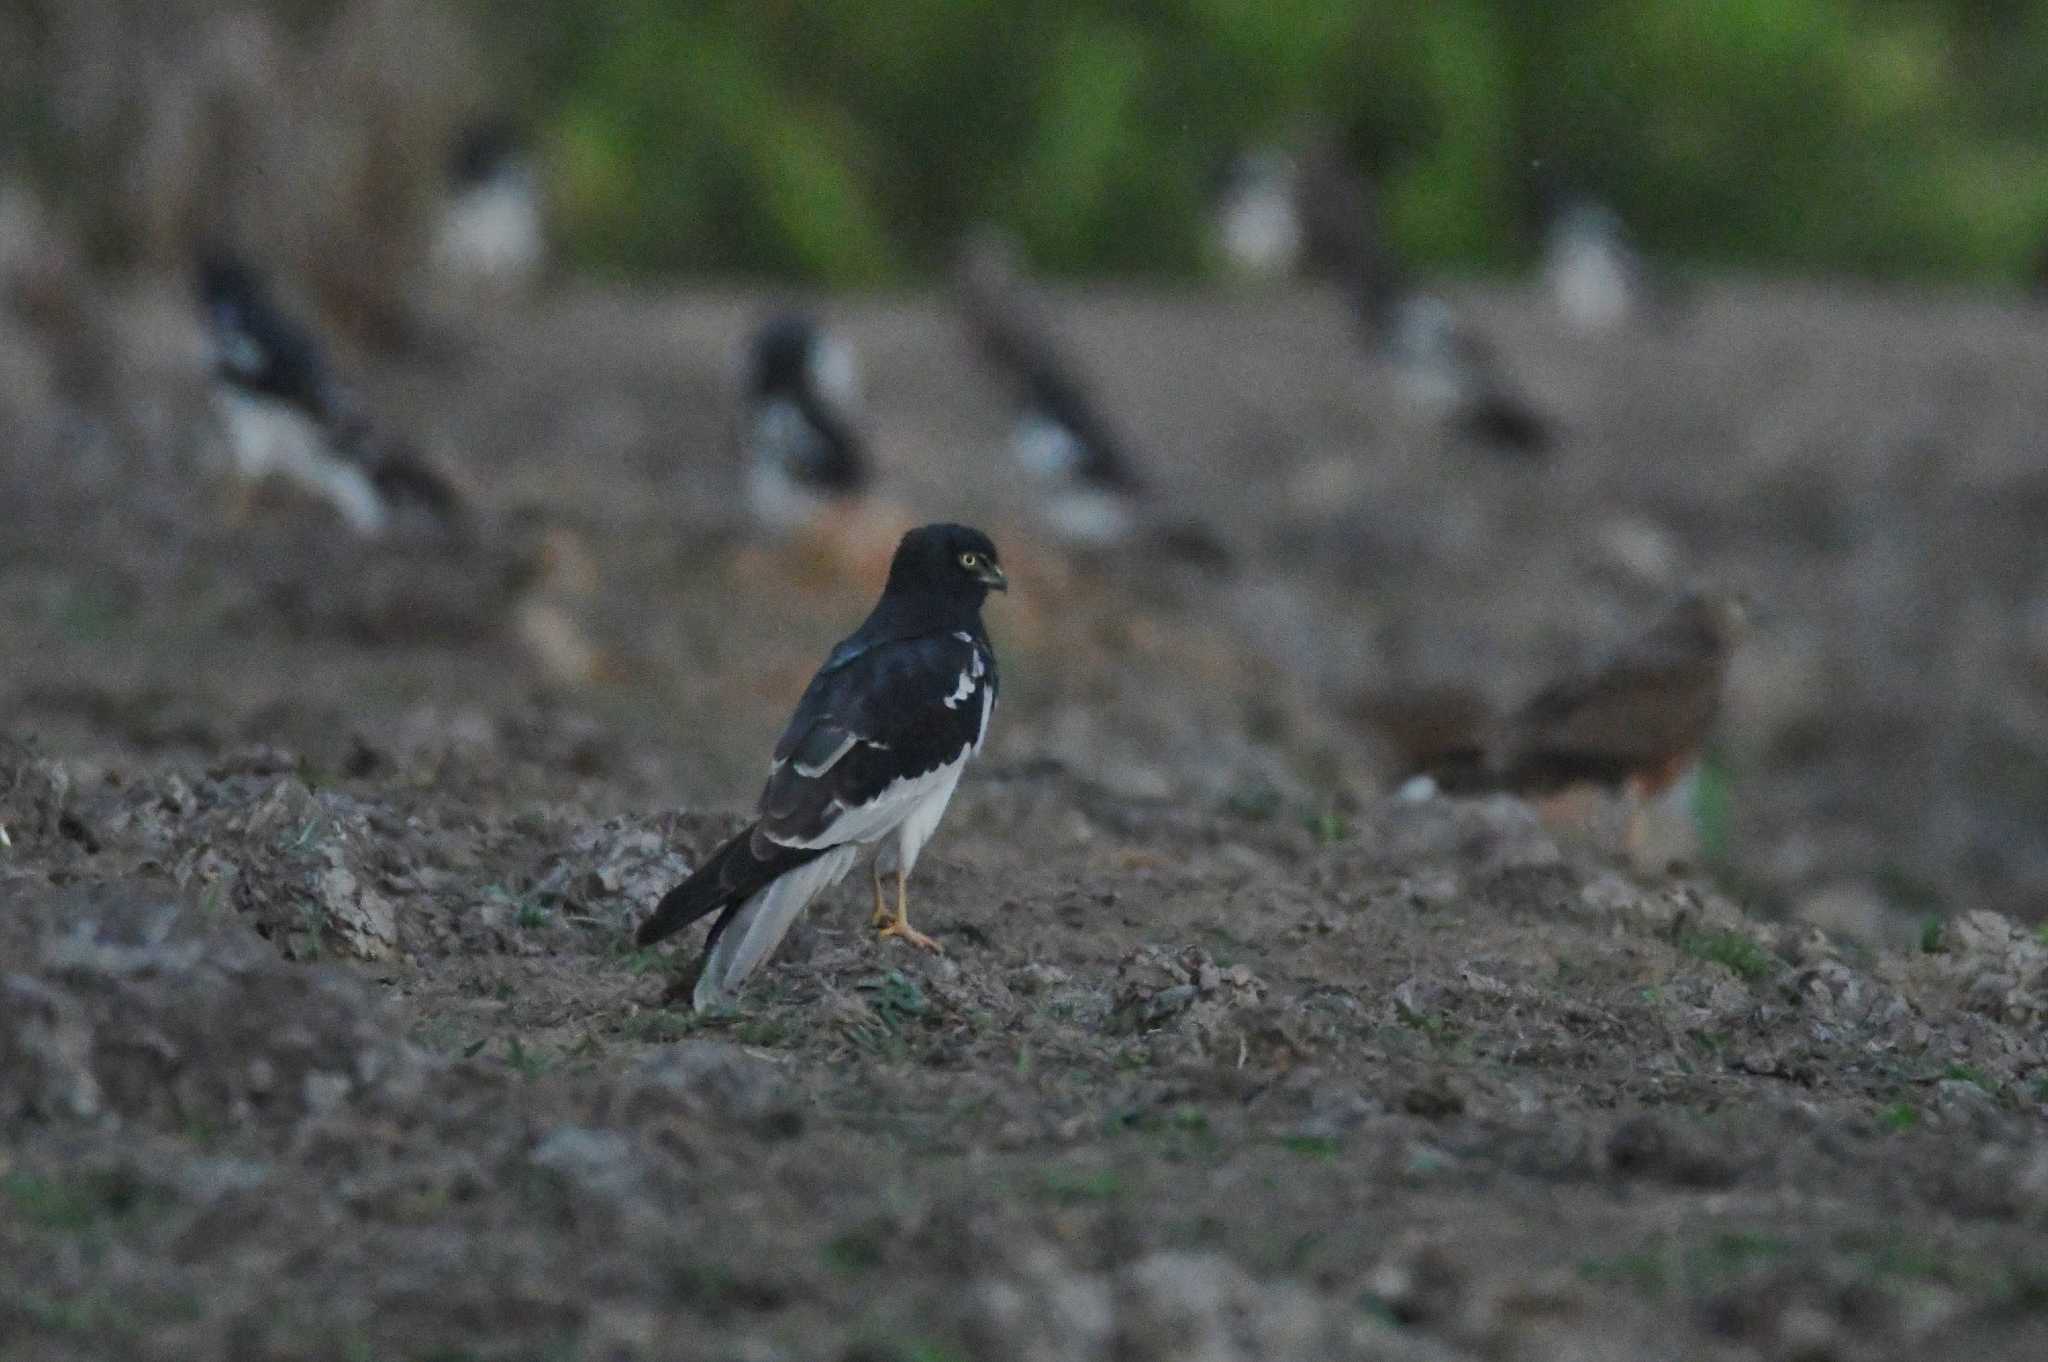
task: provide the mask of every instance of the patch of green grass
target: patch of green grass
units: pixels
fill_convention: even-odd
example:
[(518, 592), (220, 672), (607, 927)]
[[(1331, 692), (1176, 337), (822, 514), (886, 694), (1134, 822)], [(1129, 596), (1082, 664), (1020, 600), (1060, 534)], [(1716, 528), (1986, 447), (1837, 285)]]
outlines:
[(1945, 936), (1945, 925), (1942, 918), (1930, 915), (1923, 920), (1920, 928), (1918, 942), (1920, 951), (1925, 954), (1940, 954), (1946, 949)]
[(822, 1251), (823, 1264), (830, 1270), (841, 1275), (854, 1275), (872, 1270), (882, 1265), (885, 1259), (886, 1227), (869, 1224), (836, 1236), (827, 1242)]
[(1700, 862), (1709, 866), (1725, 865), (1731, 858), (1731, 832), (1733, 808), (1732, 782), (1725, 765), (1717, 756), (1711, 754), (1702, 761), (1692, 782), (1690, 808), (1698, 842)]
[(1249, 822), (1263, 822), (1272, 818), (1281, 808), (1283, 796), (1275, 786), (1262, 781), (1250, 781), (1233, 788), (1226, 796), (1224, 802), (1225, 812)]
[(1667, 1281), (1667, 1270), (1661, 1255), (1641, 1251), (1611, 1256), (1588, 1258), (1578, 1263), (1578, 1276), (1587, 1282), (1624, 1287), (1645, 1295), (1662, 1295)]
[(903, 1341), (888, 1339), (861, 1339), (839, 1355), (843, 1362), (969, 1362), (968, 1356), (945, 1345), (926, 1339)]
[(546, 1072), (553, 1064), (553, 1058), (539, 1051), (529, 1050), (517, 1035), (506, 1039), (504, 1059), (507, 1065), (527, 1079), (531, 1080)]
[(1062, 1204), (1076, 1204), (1113, 1201), (1123, 1196), (1124, 1188), (1120, 1175), (1112, 1169), (1084, 1169), (1056, 1167), (1045, 1170), (1040, 1176), (1038, 1189), (1041, 1197)]
[(1881, 1124), (1895, 1133), (1902, 1133), (1916, 1127), (1920, 1122), (1921, 1114), (1918, 1108), (1910, 1102), (1900, 1101), (1885, 1108), (1879, 1112), (1878, 1119)]
[(1955, 1080), (1970, 1083), (1988, 1092), (1995, 1090), (1996, 1085), (1988, 1081), (1982, 1071), (1974, 1066), (1962, 1063), (1952, 1063), (1947, 1065), (1942, 1074), (1943, 1079)]
[(1322, 1159), (1333, 1159), (1341, 1150), (1341, 1142), (1334, 1137), (1299, 1134), (1282, 1136), (1277, 1143), (1286, 1150), (1307, 1157)]
[(630, 974), (641, 975), (663, 969), (667, 956), (659, 947), (628, 947), (622, 951), (622, 965)]
[(1462, 1039), (1463, 1030), (1455, 1019), (1445, 1014), (1416, 1011), (1397, 1003), (1396, 1014), (1403, 1025), (1427, 1038), (1432, 1045), (1440, 1048), (1454, 1046)]
[(1152, 1106), (1121, 1111), (1110, 1118), (1108, 1135), (1135, 1134), (1154, 1140), (1157, 1156), (1169, 1162), (1184, 1162), (1213, 1153), (1219, 1144), (1206, 1115), (1200, 1108), (1184, 1106), (1165, 1111)]
[(736, 1043), (761, 1048), (778, 1048), (791, 1042), (795, 1037), (794, 1029), (789, 1022), (779, 1017), (750, 1016), (739, 1020), (733, 1025), (732, 1034)]
[(1629, 1252), (1581, 1260), (1577, 1273), (1585, 1281), (1619, 1286), (1653, 1298), (1674, 1289), (1691, 1294), (1717, 1290), (1760, 1267), (1779, 1260), (1793, 1251), (1793, 1242), (1778, 1235), (1752, 1230), (1720, 1230), (1681, 1246), (1674, 1238), (1661, 1236), (1649, 1244)]
[(105, 1221), (115, 1220), (166, 1202), (169, 1195), (144, 1183), (124, 1170), (93, 1171), (62, 1179), (17, 1170), (0, 1179), (0, 1192), (25, 1222), (40, 1229), (69, 1233), (81, 1232)]
[(640, 1012), (627, 1019), (622, 1028), (627, 1038), (652, 1043), (673, 1043), (700, 1029), (704, 1024), (697, 1014), (658, 1008)]
[(515, 926), (523, 930), (531, 930), (543, 927), (549, 923), (551, 916), (547, 909), (536, 902), (530, 900), (522, 903), (517, 909), (514, 916)]
[(0, 1295), (0, 1304), (10, 1313), (24, 1318), (35, 1328), (47, 1333), (81, 1336), (116, 1334), (125, 1338), (137, 1332), (137, 1326), (117, 1304), (101, 1293), (94, 1293), (61, 1297), (25, 1289), (9, 1289)]
[(932, 1009), (920, 985), (899, 970), (891, 970), (887, 974), (863, 980), (854, 987), (867, 995), (868, 1006), (878, 1019), (893, 1027), (907, 1021), (924, 1017)]
[(1306, 816), (1303, 821), (1305, 829), (1314, 839), (1318, 846), (1327, 847), (1348, 840), (1351, 834), (1350, 826), (1342, 816), (1334, 811), (1324, 811)]
[(1771, 977), (1779, 967), (1776, 957), (1745, 933), (1733, 930), (1718, 930), (1685, 934), (1678, 943), (1682, 952), (1697, 959), (1722, 965), (1744, 982), (1753, 984)]
[(1711, 1236), (1690, 1255), (1689, 1275), (1715, 1277), (1739, 1273), (1760, 1263), (1778, 1260), (1791, 1251), (1791, 1242), (1779, 1236), (1755, 1231), (1723, 1231)]

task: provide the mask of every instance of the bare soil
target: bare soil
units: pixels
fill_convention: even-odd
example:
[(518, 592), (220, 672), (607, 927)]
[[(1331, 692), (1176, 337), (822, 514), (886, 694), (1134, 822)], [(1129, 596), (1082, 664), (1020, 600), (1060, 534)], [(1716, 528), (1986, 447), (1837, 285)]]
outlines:
[[(1004, 406), (934, 299), (837, 300), (827, 310), (863, 357), (885, 500), (908, 516), (984, 523), (1017, 585), (988, 611), (1007, 685), (994, 734), (913, 882), (915, 918), (944, 956), (872, 939), (856, 884), (816, 907), (729, 1017), (699, 1018), (661, 1002), (676, 955), (630, 949), (630, 925), (745, 813), (776, 731), (811, 669), (872, 599), (875, 565), (753, 545), (736, 526), (725, 389), (736, 340), (772, 299), (586, 292), (467, 320), (432, 357), (356, 366), (377, 406), (454, 466), (488, 510), (479, 544), (360, 546), (302, 505), (224, 515), (197, 342), (175, 288), (136, 288), (110, 306), (114, 358), (80, 398), (27, 329), (0, 316), (0, 634), (9, 737), (0, 766), (0, 1358), (729, 1359), (2038, 1358), (2048, 1348), (2048, 732), (2047, 319), (1990, 298), (1728, 283), (1665, 333), (1574, 339), (1518, 292), (1466, 298), (1567, 433), (1548, 466), (1451, 447), (1403, 410), (1323, 296), (1073, 294), (1063, 315), (1156, 484), (1234, 547), (1228, 572), (1148, 551), (1074, 562), (1037, 534), (1030, 493), (1000, 457)], [(1359, 696), (1457, 682), (1503, 704), (1638, 627), (1694, 576), (1736, 581), (1764, 602), (1764, 629), (1739, 660), (1695, 817), (1668, 809), (1685, 863), (1645, 867), (1512, 801), (1396, 803)], [(564, 605), (612, 658), (607, 682), (577, 687), (541, 671), (508, 612), (508, 545), (533, 511), (583, 537), (597, 581)]]

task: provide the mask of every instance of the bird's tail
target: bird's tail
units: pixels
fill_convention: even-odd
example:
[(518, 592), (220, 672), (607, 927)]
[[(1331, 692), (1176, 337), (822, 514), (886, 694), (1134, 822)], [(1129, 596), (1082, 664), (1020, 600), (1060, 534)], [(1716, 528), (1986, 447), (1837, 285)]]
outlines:
[(371, 470), (371, 481), (387, 506), (394, 508), (411, 507), (423, 512), (442, 528), (453, 530), (462, 525), (464, 517), (463, 501), (451, 482), (424, 460), (403, 450), (393, 450), (382, 457)]
[(1528, 456), (1540, 456), (1548, 452), (1555, 442), (1549, 423), (1525, 401), (1510, 392), (1493, 392), (1465, 411), (1462, 425), (1472, 438), (1489, 448), (1506, 453)]
[(1383, 750), (1391, 788), (1407, 788), (1417, 777), (1428, 777), (1435, 789), (1447, 794), (1481, 794), (1501, 787), (1502, 779), (1490, 751), (1495, 720), (1482, 697), (1458, 687), (1418, 687), (1358, 697), (1351, 713), (1373, 732)]
[(765, 887), (728, 907), (713, 925), (689, 988), (694, 1010), (707, 1011), (727, 1004), (746, 978), (770, 955), (808, 904), (821, 892), (841, 880), (859, 856), (858, 846), (840, 846), (816, 854), (774, 877)]
[(755, 837), (757, 828), (751, 825), (720, 846), (693, 874), (668, 892), (636, 932), (636, 944), (643, 947), (658, 942), (708, 914), (743, 902), (773, 882), (777, 877), (818, 856), (818, 852), (785, 847)]

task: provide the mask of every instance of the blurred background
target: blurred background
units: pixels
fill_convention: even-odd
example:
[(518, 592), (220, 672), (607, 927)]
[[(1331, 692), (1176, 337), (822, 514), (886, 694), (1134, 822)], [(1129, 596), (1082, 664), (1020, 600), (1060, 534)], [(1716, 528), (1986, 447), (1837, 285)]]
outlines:
[(0, 14), (0, 106), (16, 171), (36, 183), (102, 264), (173, 266), (211, 216), (309, 219), (352, 243), (412, 232), (458, 123), (507, 119), (537, 150), (554, 235), (568, 264), (614, 276), (740, 274), (873, 287), (928, 275), (963, 226), (993, 219), (1021, 234), (1036, 262), (1055, 273), (1189, 276), (1203, 262), (1203, 207), (1228, 150), (1329, 127), (1380, 185), (1390, 232), (1406, 256), (1427, 267), (1501, 273), (1533, 255), (1538, 194), (1547, 171), (1604, 196), (1652, 251), (1718, 266), (2020, 283), (2033, 275), (2048, 217), (2048, 93), (2039, 77), (2048, 7), (2033, 0), (1753, 0), (1704, 7), (1679, 0), (1592, 0), (1560, 8), (1457, 0), (1426, 6), (1290, 0), (1255, 7), (1212, 0), (1112, 5), (1072, 0), (771, 3), (310, 1), (253, 6), (182, 0), (153, 4), (14, 2)]
[[(1912, 937), (1929, 917), (1989, 905), (2035, 920), (2048, 908), (2047, 317), (2036, 298), (2048, 229), (2048, 0), (1592, 0), (1572, 5), (935, 0), (790, 3), (11, 0), (0, 13), (0, 493), (9, 504), (0, 592), (12, 724), (62, 751), (201, 761), (242, 743), (280, 744), (323, 772), (404, 769), (414, 750), (490, 752), (492, 790), (567, 789), (596, 808), (740, 802), (819, 648), (866, 608), (873, 573), (795, 579), (748, 556), (735, 520), (734, 374), (755, 325), (794, 297), (820, 309), (860, 355), (880, 499), (909, 518), (975, 518), (1029, 566), (998, 614), (1010, 685), (993, 755), (1018, 767), (1053, 760), (1128, 797), (1185, 799), (1229, 817), (1345, 818), (1399, 774), (1361, 713), (1412, 688), (1460, 687), (1502, 707), (1641, 630), (1688, 582), (1732, 580), (1765, 601), (1766, 626), (1736, 660), (1692, 848), (1751, 904), (1863, 933)], [(580, 591), (589, 647), (617, 655), (626, 684), (581, 688), (508, 659), (477, 567), (347, 541), (321, 516), (223, 519), (192, 259), (204, 242), (228, 242), (265, 270), (380, 420), (435, 454), (465, 494), (498, 520), (566, 528), (593, 558)], [(1005, 453), (1006, 396), (970, 347), (946, 273), (962, 233), (987, 223), (1011, 234), (1059, 335), (1163, 507), (1217, 531), (1235, 567), (1210, 576), (1092, 567), (1045, 540)], [(1238, 153), (1314, 146), (1358, 189), (1336, 213), (1445, 299), (1550, 431), (1548, 457), (1500, 458), (1420, 417), (1342, 292), (1295, 272), (1250, 287), (1224, 269), (1210, 211)], [(1671, 305), (1614, 329), (1575, 328), (1540, 291), (1545, 212), (1563, 191), (1596, 196), (1670, 282)], [(466, 190), (509, 165), (537, 197), (537, 224), (499, 238), (504, 280), (479, 287), (449, 263), (449, 221)]]

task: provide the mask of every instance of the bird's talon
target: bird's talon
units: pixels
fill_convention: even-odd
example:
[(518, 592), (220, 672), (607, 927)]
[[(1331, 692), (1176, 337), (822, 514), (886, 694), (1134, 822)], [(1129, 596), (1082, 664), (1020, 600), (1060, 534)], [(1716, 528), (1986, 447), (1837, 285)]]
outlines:
[(879, 938), (899, 937), (909, 944), (932, 953), (943, 954), (945, 949), (938, 941), (910, 926), (907, 921), (892, 916), (887, 922), (880, 924)]

